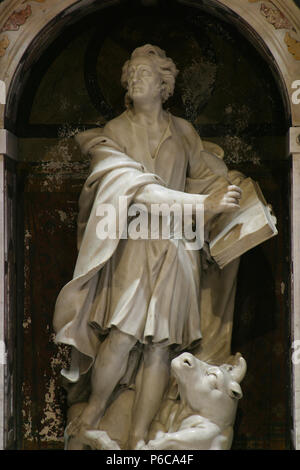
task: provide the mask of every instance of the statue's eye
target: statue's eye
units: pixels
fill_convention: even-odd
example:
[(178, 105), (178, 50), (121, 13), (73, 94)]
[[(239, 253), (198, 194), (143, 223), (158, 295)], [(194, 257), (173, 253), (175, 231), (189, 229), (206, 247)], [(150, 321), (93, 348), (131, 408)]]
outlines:
[(212, 390), (217, 388), (218, 379), (217, 378), (217, 374), (213, 372), (209, 372), (208, 375), (207, 381), (208, 381), (209, 386)]
[(211, 371), (207, 373), (207, 375), (213, 377), (217, 379), (217, 374), (215, 372), (211, 372)]
[(218, 370), (212, 367), (213, 368), (209, 368), (206, 372), (206, 375), (212, 378), (213, 378), (217, 379), (218, 377)]

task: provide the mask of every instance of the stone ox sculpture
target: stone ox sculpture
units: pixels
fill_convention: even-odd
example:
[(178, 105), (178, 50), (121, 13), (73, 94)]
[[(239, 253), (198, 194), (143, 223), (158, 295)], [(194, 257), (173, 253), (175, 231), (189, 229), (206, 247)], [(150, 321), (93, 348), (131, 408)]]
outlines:
[(238, 352), (235, 357), (236, 365), (224, 364), (220, 366), (210, 365), (198, 359), (190, 353), (183, 353), (172, 361), (172, 371), (177, 381), (181, 400), (174, 404), (168, 420), (165, 425), (166, 432), (159, 431), (154, 439), (147, 443), (140, 442), (138, 448), (146, 450), (170, 450), (174, 449), (183, 450), (230, 450), (233, 438), (233, 427), (238, 401), (243, 396), (240, 384), (246, 373), (246, 362)]

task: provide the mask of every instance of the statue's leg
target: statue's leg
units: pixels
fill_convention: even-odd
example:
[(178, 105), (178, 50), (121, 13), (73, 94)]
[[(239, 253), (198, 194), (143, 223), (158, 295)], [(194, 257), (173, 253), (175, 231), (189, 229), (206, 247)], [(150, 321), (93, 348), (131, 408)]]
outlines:
[(151, 423), (158, 411), (169, 380), (170, 370), (170, 357), (168, 348), (157, 345), (147, 345), (144, 349), (144, 365), (141, 386), (134, 405), (131, 429), (128, 445), (128, 449), (134, 449), (139, 441), (146, 441)]
[(107, 403), (114, 389), (124, 374), (126, 370), (129, 354), (137, 340), (133, 337), (122, 332), (116, 328), (112, 328), (108, 336), (100, 346), (93, 366), (91, 378), (91, 394), (87, 405), (76, 422), (70, 423), (69, 430), (70, 435), (78, 434), (86, 429), (96, 429), (99, 421), (105, 411)]

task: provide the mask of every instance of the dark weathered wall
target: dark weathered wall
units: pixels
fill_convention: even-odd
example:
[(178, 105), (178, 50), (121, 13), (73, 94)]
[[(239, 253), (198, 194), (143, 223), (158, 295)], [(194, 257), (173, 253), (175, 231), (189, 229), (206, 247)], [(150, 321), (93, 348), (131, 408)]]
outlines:
[(68, 363), (68, 348), (55, 345), (53, 341), (52, 318), (55, 300), (61, 287), (71, 279), (76, 257), (76, 221), (78, 196), (88, 170), (88, 164), (75, 147), (72, 136), (78, 129), (102, 125), (109, 119), (123, 111), (123, 91), (120, 85), (121, 66), (134, 48), (145, 43), (159, 44), (174, 59), (181, 72), (178, 78), (176, 94), (167, 104), (171, 111), (190, 120), (202, 136), (219, 144), (224, 148), (228, 165), (258, 180), (268, 200), (272, 201), (278, 220), (279, 236), (244, 256), (241, 265), (236, 305), (233, 350), (242, 352), (248, 361), (248, 372), (243, 386), (244, 394), (237, 420), (234, 448), (288, 449), (289, 416), (288, 403), (288, 311), (286, 301), (288, 278), (289, 237), (288, 228), (288, 167), (285, 157), (285, 138), (286, 126), (280, 97), (271, 72), (255, 50), (231, 27), (212, 17), (186, 8), (174, 7), (170, 10), (140, 9), (122, 11), (121, 7), (106, 10), (64, 33), (34, 67), (19, 109), (18, 133), (21, 138), (20, 151), (23, 161), (19, 168), (19, 182), (20, 228), (24, 223), (24, 308), (23, 329), (23, 353), (20, 359), (23, 371), (21, 396), (23, 425), (20, 445), (27, 449), (63, 447), (63, 432), (66, 407), (64, 391), (60, 386), (59, 370)]

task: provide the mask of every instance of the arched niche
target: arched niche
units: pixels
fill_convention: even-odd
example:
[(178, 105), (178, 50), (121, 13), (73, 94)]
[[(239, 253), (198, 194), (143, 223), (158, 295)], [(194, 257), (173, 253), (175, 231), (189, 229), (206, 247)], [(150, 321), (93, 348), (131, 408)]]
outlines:
[[(3, 47), (1, 70), (2, 90), (6, 89), (8, 93), (2, 94), (1, 116), (2, 128), (2, 154), (1, 181), (5, 189), (2, 203), (4, 218), (1, 222), (4, 233), (9, 234), (2, 241), (2, 292), (7, 292), (9, 287), (12, 294), (17, 293), (14, 286), (14, 277), (5, 273), (15, 271), (17, 247), (15, 241), (16, 228), (14, 224), (16, 213), (15, 200), (13, 196), (15, 181), (14, 181), (18, 157), (17, 146), (17, 114), (18, 104), (21, 97), (32, 67), (46, 50), (66, 27), (77, 24), (84, 17), (102, 10), (116, 7), (123, 4), (125, 9), (129, 2), (115, 1), (52, 1), (48, 0), (30, 1), (25, 4), (20, 1), (10, 2), (6, 0), (2, 5), (2, 23), (16, 30), (2, 30), (1, 38)], [(292, 153), (293, 168), (292, 177), (292, 220), (293, 234), (292, 255), (295, 261), (300, 238), (297, 218), (297, 192), (299, 173), (297, 134), (296, 126), (299, 125), (299, 109), (292, 99), (292, 85), (297, 78), (299, 64), (291, 50), (296, 50), (285, 42), (286, 36), (296, 38), (299, 31), (299, 13), (293, 1), (285, 2), (271, 2), (272, 9), (281, 12), (286, 21), (280, 29), (270, 22), (262, 9), (262, 2), (258, 1), (221, 0), (189, 1), (182, 0), (176, 3), (197, 8), (236, 26), (245, 37), (252, 42), (269, 64), (277, 81), (281, 93), (286, 122), (291, 126), (288, 153)], [(14, 430), (20, 423), (18, 417), (14, 417), (12, 410), (18, 398), (13, 391), (20, 369), (14, 367), (16, 357), (15, 344), (21, 334), (14, 331), (15, 317), (14, 295), (10, 296), (3, 305), (2, 320), (4, 324), (4, 356), (1, 367), (2, 381), (10, 379), (10, 388), (6, 386), (2, 411), (2, 437), (3, 447), (15, 444)], [(299, 267), (294, 260), (291, 305), (292, 339), (300, 338), (299, 324), (292, 320), (299, 309)], [(299, 447), (298, 426), (299, 399), (297, 394), (297, 369), (294, 365), (293, 374), (293, 424), (295, 449)], [(156, 8), (160, 8), (160, 2), (136, 2), (136, 6), (141, 3), (156, 4)], [(18, 319), (23, 306), (21, 301)], [(172, 8), (171, 2), (168, 7)]]

